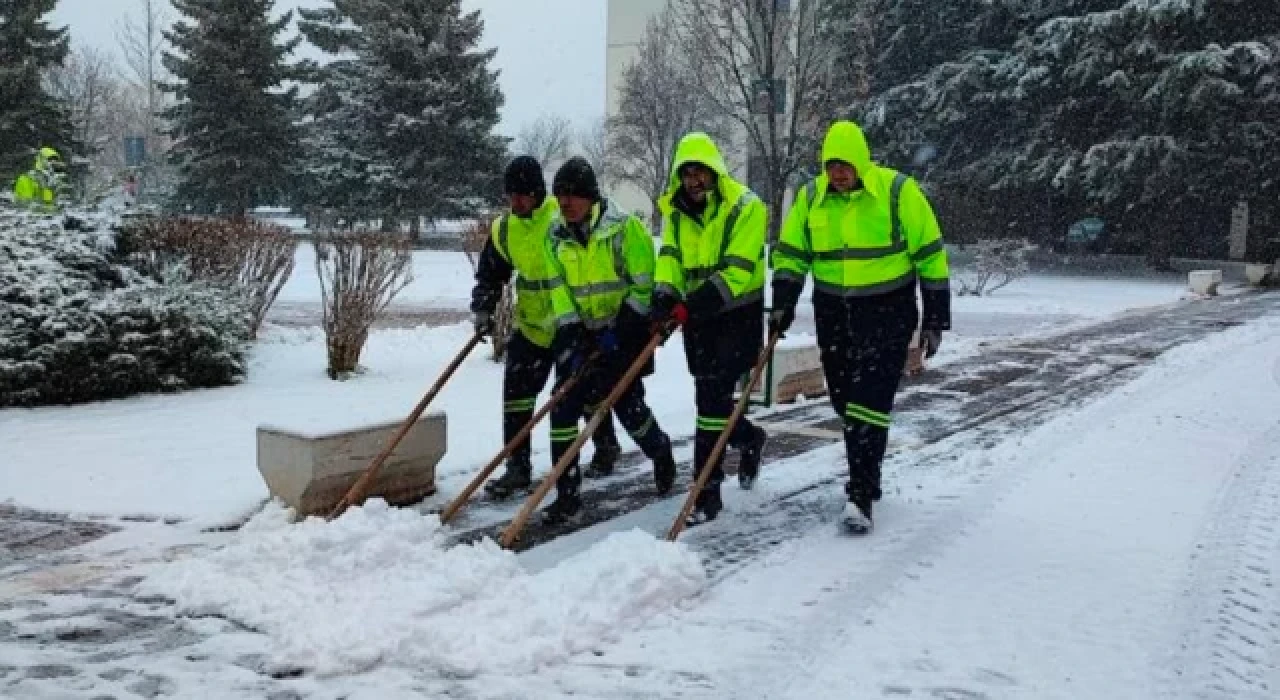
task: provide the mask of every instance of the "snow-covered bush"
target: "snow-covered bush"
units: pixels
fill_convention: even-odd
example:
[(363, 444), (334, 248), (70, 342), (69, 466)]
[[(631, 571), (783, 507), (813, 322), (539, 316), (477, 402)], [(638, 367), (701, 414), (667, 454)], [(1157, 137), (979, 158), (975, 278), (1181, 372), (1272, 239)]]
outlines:
[(144, 219), (123, 228), (121, 244), (133, 265), (169, 281), (192, 281), (203, 282), (243, 296), (252, 316), (251, 337), (255, 337), (270, 307), (293, 271), (297, 238), (286, 228), (245, 218), (224, 219), (185, 217)]
[(358, 231), (341, 231), (319, 234), (314, 241), (316, 267), (322, 294), (323, 328), (326, 333), (329, 376), (334, 379), (343, 378), (356, 370), (372, 324), (399, 292), (412, 281), (412, 250), (408, 239), (400, 235)]
[(249, 326), (248, 311), (236, 297), (203, 283), (161, 284), (156, 278), (126, 264), (106, 223), (88, 216), (57, 219), (0, 211), (0, 407), (74, 403), (122, 397), (144, 392), (228, 385), (243, 378)]
[(957, 265), (952, 277), (957, 287), (957, 294), (961, 296), (979, 296), (989, 294), (1028, 274), (1030, 270), (1029, 256), (1038, 247), (1025, 240), (996, 240), (986, 239), (965, 247), (965, 257), (970, 258), (965, 264)]

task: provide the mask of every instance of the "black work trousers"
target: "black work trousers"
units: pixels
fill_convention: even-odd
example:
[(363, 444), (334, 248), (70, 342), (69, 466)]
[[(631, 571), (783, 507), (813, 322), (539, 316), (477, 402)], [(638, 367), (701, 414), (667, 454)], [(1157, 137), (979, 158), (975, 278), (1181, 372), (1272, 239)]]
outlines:
[[(704, 466), (712, 470), (706, 484), (705, 490), (718, 490), (723, 480), (723, 452), (713, 465), (707, 462), (734, 408), (734, 392), (737, 381), (752, 369), (763, 346), (763, 302), (754, 302), (704, 320), (693, 320), (683, 329), (684, 346), (689, 370), (695, 381), (695, 399), (697, 411), (694, 462), (696, 469)], [(729, 440), (729, 447), (740, 449), (750, 443), (757, 430), (744, 414), (735, 425)]]
[[(503, 381), (503, 422), (504, 444), (509, 443), (532, 418), (536, 408), (538, 396), (545, 386), (555, 364), (554, 356), (550, 348), (543, 348), (533, 343), (517, 330), (513, 333), (507, 348)], [(597, 449), (618, 447), (618, 441), (611, 416), (608, 420), (603, 420), (593, 435), (593, 441)], [(530, 463), (531, 449), (530, 442), (527, 436), (520, 443), (510, 456), (510, 462), (522, 464)], [(579, 411), (593, 411), (594, 406), (580, 406)]]
[[(585, 375), (551, 411), (551, 448), (553, 465), (558, 463), (579, 435), (579, 419), (589, 407), (598, 408), (615, 388), (628, 368), (633, 354), (620, 351), (603, 357), (585, 371)], [(669, 438), (661, 428), (645, 400), (645, 391), (642, 378), (637, 377), (626, 389), (612, 407), (613, 412), (645, 455), (652, 459), (670, 448)], [(557, 482), (557, 492), (575, 494), (579, 491), (582, 477), (576, 453)], [(560, 364), (556, 369), (556, 385), (557, 391), (571, 374), (570, 368)]]
[[(716, 443), (727, 424), (734, 407), (733, 395), (737, 376), (720, 377), (695, 378), (695, 398), (697, 411), (694, 458), (694, 464), (713, 470), (707, 480), (705, 490), (718, 489), (724, 478), (722, 466), (724, 452), (711, 464), (707, 464)], [(749, 444), (757, 430), (744, 414), (736, 423), (730, 435), (728, 446), (740, 449)]]
[(895, 397), (905, 364), (907, 350), (919, 316), (912, 286), (904, 289), (874, 296), (844, 298), (815, 291), (813, 301), (820, 354), (831, 402), (837, 414), (843, 419), (849, 474), (846, 491), (851, 501), (862, 503), (878, 500), (881, 494), (881, 466), (886, 451)]

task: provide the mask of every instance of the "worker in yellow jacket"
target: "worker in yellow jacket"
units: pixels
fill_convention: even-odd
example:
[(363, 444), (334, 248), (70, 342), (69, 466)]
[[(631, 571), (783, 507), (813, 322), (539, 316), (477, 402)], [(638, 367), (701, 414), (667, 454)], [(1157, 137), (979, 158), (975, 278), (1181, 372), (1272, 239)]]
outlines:
[[(477, 267), (471, 305), (475, 330), (484, 337), (494, 333), (493, 316), (508, 282), (515, 276), (515, 328), (508, 342), (503, 374), (503, 441), (509, 443), (533, 417), (537, 398), (549, 379), (555, 361), (551, 348), (556, 329), (552, 299), (555, 285), (562, 284), (548, 256), (548, 236), (560, 213), (556, 199), (548, 195), (541, 164), (531, 156), (515, 157), (504, 172), (504, 189), (509, 201), (509, 211), (495, 220)], [(504, 475), (485, 484), (488, 495), (500, 499), (532, 487), (531, 445), (527, 437), (518, 444), (508, 459)], [(611, 418), (602, 422), (593, 436), (595, 451), (588, 475), (605, 475), (611, 472), (621, 452)]]
[[(584, 378), (551, 412), (552, 460), (558, 463), (579, 434), (579, 420), (584, 406), (599, 405), (615, 388), (651, 339), (648, 317), (654, 283), (655, 252), (652, 238), (644, 224), (635, 216), (616, 211), (600, 191), (594, 170), (586, 160), (575, 156), (558, 169), (552, 184), (562, 215), (549, 234), (549, 256), (557, 278), (552, 291), (556, 331), (554, 345), (557, 361), (557, 386), (581, 369)], [(635, 443), (653, 463), (656, 490), (663, 496), (672, 489), (677, 471), (671, 442), (646, 402), (642, 377), (655, 371), (652, 357), (648, 358), (636, 379), (624, 388), (613, 409)], [(544, 523), (555, 525), (575, 519), (582, 511), (581, 478), (575, 456), (557, 482), (557, 498), (543, 513)]]
[[(902, 376), (908, 346), (918, 323), (928, 357), (937, 352), (942, 332), (951, 328), (948, 260), (938, 223), (927, 199), (913, 178), (874, 163), (863, 131), (852, 121), (838, 121), (829, 128), (821, 153), (822, 174), (799, 190), (771, 258), (773, 295), (770, 328), (784, 333), (794, 320), (796, 306), (807, 276), (813, 275), (813, 305), (819, 346), (831, 403), (843, 420), (849, 471), (844, 526), (853, 534), (868, 534), (872, 528), (872, 503), (881, 497), (881, 465), (887, 445), (895, 394)], [(922, 310), (916, 306), (918, 288)]]
[[(695, 381), (696, 422), (694, 461), (700, 468), (712, 470), (685, 525), (694, 526), (715, 519), (723, 507), (719, 489), (724, 476), (720, 458), (709, 464), (710, 456), (733, 411), (735, 383), (753, 367), (762, 348), (764, 324), (763, 289), (766, 277), (765, 243), (768, 215), (765, 205), (749, 188), (732, 177), (716, 145), (706, 133), (696, 132), (683, 136), (676, 149), (668, 187), (658, 204), (664, 221), (651, 320), (662, 324), (673, 318), (683, 323), (683, 339), (688, 368)], [(767, 435), (743, 416), (733, 427), (728, 444), (739, 450), (739, 483), (744, 490), (752, 487), (757, 477)]]
[(41, 209), (46, 212), (56, 211), (59, 197), (62, 193), (65, 181), (65, 165), (59, 153), (51, 147), (44, 147), (39, 150), (32, 168), (17, 178), (14, 187), (14, 202), (21, 207)]

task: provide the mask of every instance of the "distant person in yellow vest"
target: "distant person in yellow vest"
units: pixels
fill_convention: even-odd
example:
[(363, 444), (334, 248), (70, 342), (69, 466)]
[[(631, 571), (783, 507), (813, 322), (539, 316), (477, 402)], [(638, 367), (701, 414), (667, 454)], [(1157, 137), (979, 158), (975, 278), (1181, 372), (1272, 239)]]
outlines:
[(868, 534), (872, 529), (872, 503), (881, 497), (881, 464), (886, 451), (895, 395), (903, 375), (910, 342), (919, 324), (921, 344), (926, 359), (937, 351), (943, 331), (950, 329), (949, 265), (938, 222), (922, 190), (910, 177), (873, 162), (865, 136), (855, 123), (841, 120), (830, 127), (821, 152), (822, 174), (800, 190), (789, 212), (772, 257), (774, 309), (770, 317), (770, 329), (783, 332), (791, 325), (806, 277), (813, 275), (813, 306), (819, 347), (832, 405), (843, 420), (849, 470), (843, 526), (852, 534)]
[(49, 147), (42, 147), (38, 153), (34, 165), (29, 171), (18, 177), (14, 187), (14, 200), (19, 207), (38, 209), (48, 212), (56, 211), (65, 179), (65, 165), (57, 151)]
[[(515, 327), (507, 347), (503, 380), (503, 422), (504, 444), (510, 442), (534, 415), (537, 398), (550, 377), (555, 361), (551, 348), (557, 327), (551, 298), (553, 285), (564, 284), (554, 269), (548, 253), (548, 233), (560, 216), (556, 198), (549, 197), (540, 163), (529, 155), (513, 159), (504, 173), (504, 188), (511, 209), (495, 221), (477, 266), (471, 306), (476, 331), (486, 337), (494, 332), (493, 316), (506, 285), (515, 274)], [(509, 457), (504, 475), (486, 484), (486, 490), (493, 498), (505, 498), (532, 485), (531, 445), (526, 437)], [(611, 472), (621, 451), (611, 418), (602, 422), (593, 435), (595, 451), (587, 476), (601, 476)]]

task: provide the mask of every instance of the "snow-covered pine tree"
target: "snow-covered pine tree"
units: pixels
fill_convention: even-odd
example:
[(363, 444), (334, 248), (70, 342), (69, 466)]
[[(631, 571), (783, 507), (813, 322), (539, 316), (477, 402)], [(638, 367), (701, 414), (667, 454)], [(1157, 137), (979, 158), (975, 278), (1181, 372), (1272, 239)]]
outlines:
[(1280, 184), (1280, 161), (1269, 155), (1280, 138), (1280, 5), (1262, 0), (1130, 0), (1114, 12), (1092, 13), (1045, 24), (1020, 47), (1040, 79), (1025, 80), (1026, 100), (1044, 106), (1038, 141), (1054, 140), (1058, 147), (1028, 149), (1012, 175), (1034, 181), (1045, 180), (1056, 189), (1107, 213), (1128, 243), (1158, 262), (1171, 255), (1219, 255), (1226, 252), (1226, 232), (1232, 206), (1242, 197), (1250, 201), (1255, 219), (1275, 220)]
[(490, 64), (495, 52), (477, 49), (483, 26), (478, 11), (463, 14), (460, 0), (333, 0), (331, 7), (301, 11), (301, 28), (308, 40), (337, 59), (315, 72), (321, 85), (309, 108), (315, 118), (308, 135), (308, 191), (314, 206), (361, 218), (375, 213), (386, 222), (444, 218), (471, 213), (472, 206), (490, 190), (506, 156), (506, 142), (495, 133), (503, 98)]
[(921, 77), (874, 96), (861, 112), (870, 123), (873, 143), (888, 145), (891, 153), (904, 158), (914, 140), (936, 146), (932, 175), (948, 218), (970, 224), (978, 235), (1001, 235), (1010, 228), (1045, 239), (1057, 239), (1072, 220), (1093, 214), (1107, 219), (1118, 244), (1160, 259), (1172, 253), (1209, 254), (1221, 252), (1229, 209), (1242, 195), (1249, 198), (1261, 220), (1276, 220), (1277, 159), (1258, 157), (1277, 136), (1280, 5), (1244, 0), (1213, 3), (1197, 0), (1084, 0), (1047, 3), (1028, 1), (1018, 16), (1027, 23), (1014, 45), (986, 47), (940, 64)]
[(49, 95), (43, 84), (44, 72), (63, 63), (70, 49), (67, 28), (52, 28), (46, 16), (55, 9), (58, 0), (0, 0), (0, 188), (8, 188), (16, 176), (31, 167), (36, 152), (43, 146), (50, 146), (59, 150), (66, 162), (82, 149), (73, 139), (74, 131), (67, 108)]
[(170, 154), (179, 174), (174, 203), (187, 211), (234, 216), (260, 204), (277, 202), (288, 189), (299, 141), (295, 112), (297, 88), (286, 84), (298, 77), (297, 68), (286, 61), (301, 39), (279, 42), (278, 37), (292, 22), (292, 12), (272, 20), (273, 0), (173, 0), (182, 18), (165, 34), (177, 52), (166, 52), (163, 63), (176, 79), (162, 88), (174, 94), (177, 103), (163, 113), (175, 142)]

